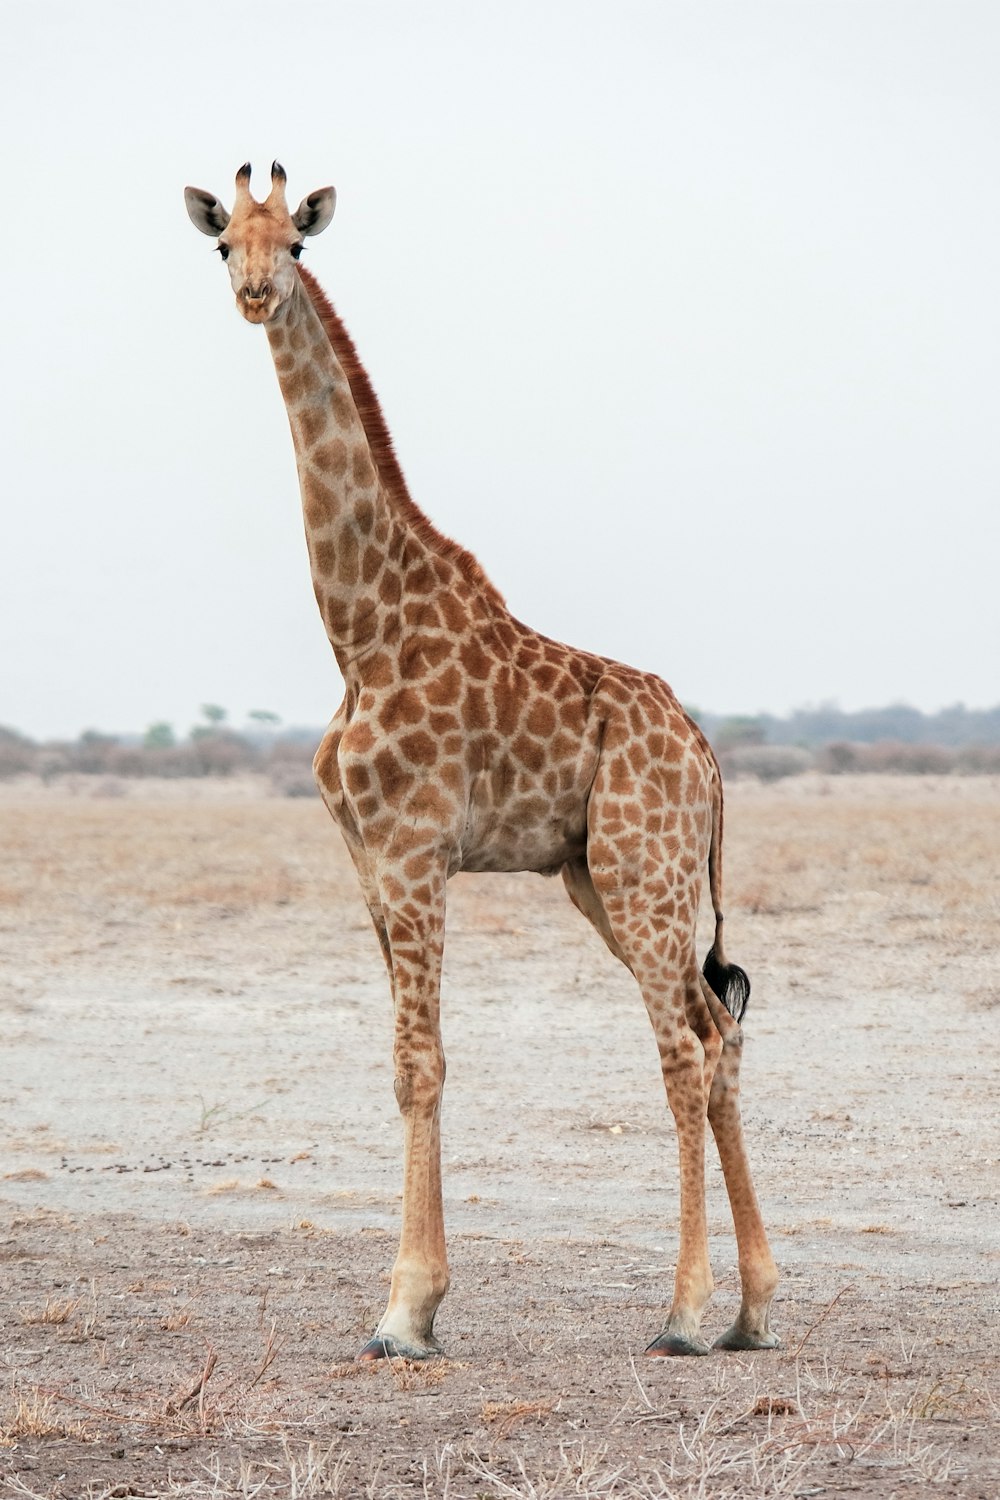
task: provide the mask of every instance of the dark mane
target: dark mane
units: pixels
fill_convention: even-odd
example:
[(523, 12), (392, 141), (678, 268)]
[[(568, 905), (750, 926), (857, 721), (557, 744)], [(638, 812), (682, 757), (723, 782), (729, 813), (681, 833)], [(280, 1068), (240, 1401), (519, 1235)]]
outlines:
[(312, 274), (299, 265), (298, 274), (329, 339), (335, 355), (346, 375), (354, 402), (367, 437), (371, 454), (384, 489), (396, 509), (418, 537), (437, 554), (456, 564), (465, 579), (491, 600), (503, 605), (502, 596), (488, 578), (476, 558), (457, 543), (440, 533), (410, 496), (378, 398), (352, 340), (339, 316)]

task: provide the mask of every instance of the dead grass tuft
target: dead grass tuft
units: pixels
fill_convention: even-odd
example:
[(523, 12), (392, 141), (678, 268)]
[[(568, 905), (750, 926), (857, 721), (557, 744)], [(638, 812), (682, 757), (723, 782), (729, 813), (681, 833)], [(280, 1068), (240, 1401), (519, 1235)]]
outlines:
[(47, 1299), (42, 1308), (26, 1308), (20, 1312), (20, 1321), (26, 1325), (61, 1325), (67, 1323), (79, 1305), (79, 1299)]
[(329, 1369), (329, 1378), (334, 1379), (351, 1379), (361, 1377), (373, 1377), (380, 1373), (378, 1361), (352, 1361), (339, 1362)]
[(488, 1402), (483, 1404), (481, 1414), (484, 1425), (495, 1425), (499, 1437), (506, 1438), (522, 1422), (531, 1418), (540, 1419), (552, 1413), (558, 1405), (558, 1401), (554, 1399), (545, 1401), (533, 1401)]
[(417, 1391), (439, 1385), (446, 1379), (449, 1367), (446, 1361), (439, 1359), (432, 1359), (424, 1361), (414, 1361), (401, 1358), (393, 1358), (386, 1361), (377, 1362), (387, 1366), (397, 1389), (401, 1391)]
[(762, 1396), (757, 1398), (750, 1412), (750, 1416), (780, 1416), (784, 1415), (801, 1416), (802, 1412), (798, 1401), (785, 1396)]
[(98, 1441), (100, 1436), (83, 1422), (65, 1420), (57, 1415), (53, 1399), (35, 1387), (29, 1392), (22, 1392), (15, 1386), (12, 1390), (9, 1411), (0, 1418), (0, 1447), (14, 1447), (22, 1439), (51, 1439), (68, 1438), (87, 1443)]
[(224, 1180), (207, 1186), (201, 1190), (203, 1196), (217, 1196), (245, 1191), (245, 1186), (240, 1179), (234, 1178)]
[(159, 1325), (162, 1330), (169, 1332), (177, 1331), (187, 1326), (191, 1319), (191, 1313), (189, 1309), (183, 1307), (161, 1319)]

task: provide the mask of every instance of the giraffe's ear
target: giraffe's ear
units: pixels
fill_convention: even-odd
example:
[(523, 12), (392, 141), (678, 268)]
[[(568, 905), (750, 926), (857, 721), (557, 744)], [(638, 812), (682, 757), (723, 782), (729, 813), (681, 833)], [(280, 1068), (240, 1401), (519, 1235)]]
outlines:
[(185, 202), (188, 214), (196, 228), (208, 236), (216, 237), (224, 231), (231, 217), (218, 199), (208, 192), (192, 187), (186, 187), (184, 193)]
[(316, 235), (323, 231), (332, 220), (336, 203), (336, 190), (332, 187), (325, 187), (310, 194), (303, 200), (292, 217), (295, 226), (302, 235)]

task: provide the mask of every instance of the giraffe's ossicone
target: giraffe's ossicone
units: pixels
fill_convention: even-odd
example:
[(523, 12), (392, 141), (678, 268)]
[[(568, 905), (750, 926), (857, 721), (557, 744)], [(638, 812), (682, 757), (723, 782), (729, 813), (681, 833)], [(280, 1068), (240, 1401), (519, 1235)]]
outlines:
[[(747, 1161), (739, 1110), (740, 1023), (749, 987), (743, 971), (727, 963), (722, 942), (722, 789), (717, 763), (703, 735), (660, 678), (547, 639), (513, 617), (475, 559), (437, 531), (410, 498), (375, 394), (345, 328), (313, 278), (298, 263), (304, 238), (324, 230), (334, 214), (334, 189), (314, 191), (290, 213), (283, 169), (274, 163), (267, 199), (252, 198), (249, 165), (240, 169), (231, 213), (211, 194), (188, 187), (185, 201), (196, 228), (217, 239), (242, 316), (266, 331), (293, 436), (314, 592), (345, 683), (345, 696), (314, 759), (318, 787), (350, 850), (388, 969), (394, 1008), (395, 1091), (404, 1124), (404, 1181), (401, 1237), (386, 1311), (361, 1357), (424, 1357), (438, 1351), (432, 1321), (448, 1285), (440, 1164), (440, 1109), (445, 1071), (439, 1020), (446, 882), (457, 870), (560, 872), (572, 899), (638, 981), (652, 1023), (680, 1151), (680, 1235), (672, 1306), (649, 1354), (706, 1353), (699, 1324), (713, 1286), (707, 1244), (704, 1168), (706, 1118), (717, 1142), (736, 1229), (742, 1287), (741, 1311), (716, 1347), (758, 1350), (776, 1345), (767, 1317), (777, 1279)], [(696, 952), (696, 919), (706, 871), (716, 918), (715, 942), (702, 971)]]

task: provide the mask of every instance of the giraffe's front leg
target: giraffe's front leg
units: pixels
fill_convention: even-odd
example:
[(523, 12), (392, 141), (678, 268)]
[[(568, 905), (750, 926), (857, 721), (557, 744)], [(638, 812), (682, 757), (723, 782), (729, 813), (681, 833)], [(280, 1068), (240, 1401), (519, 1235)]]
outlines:
[(441, 1352), (433, 1331), (434, 1315), (446, 1292), (449, 1280), (444, 1227), (441, 1176), (440, 1109), (446, 1067), (440, 1032), (440, 981), (444, 931), (445, 869), (429, 854), (421, 857), (409, 852), (405, 864), (411, 871), (421, 864), (421, 879), (404, 881), (389, 861), (380, 861), (378, 880), (391, 960), (394, 992), (394, 1087), (404, 1127), (404, 1170), (401, 1238), (392, 1276), (389, 1301), (375, 1333), (359, 1354), (362, 1360), (396, 1356), (420, 1360)]

